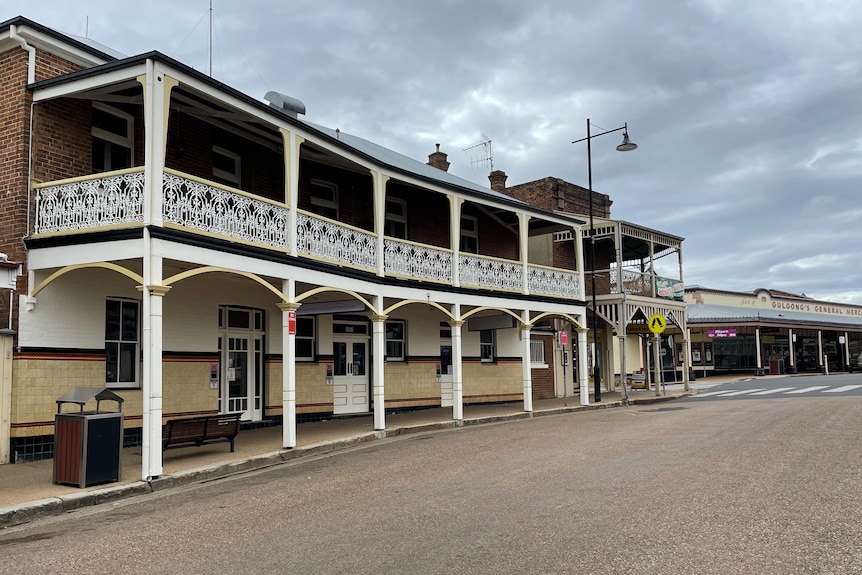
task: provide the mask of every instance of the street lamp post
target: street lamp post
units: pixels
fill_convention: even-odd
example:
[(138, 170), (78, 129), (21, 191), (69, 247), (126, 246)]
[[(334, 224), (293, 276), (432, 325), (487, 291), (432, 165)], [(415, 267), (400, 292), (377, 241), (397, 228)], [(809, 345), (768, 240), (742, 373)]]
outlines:
[[(589, 117), (586, 121), (587, 136), (571, 143), (587, 142), (588, 175), (590, 244), (590, 267), (591, 289), (592, 313), (591, 328), (593, 343), (592, 352), (593, 356), (594, 401), (601, 402), (601, 369), (598, 365), (596, 353), (597, 343), (596, 293), (595, 278), (595, 239), (591, 159), (591, 139), (600, 136), (619, 131), (623, 131), (623, 142), (616, 147), (617, 151), (624, 152), (635, 150), (638, 146), (630, 141), (627, 130), (627, 123), (620, 127), (595, 134), (591, 134), (591, 123)], [(617, 270), (620, 274), (620, 280), (622, 280), (621, 270)], [(621, 376), (625, 379), (625, 373)]]

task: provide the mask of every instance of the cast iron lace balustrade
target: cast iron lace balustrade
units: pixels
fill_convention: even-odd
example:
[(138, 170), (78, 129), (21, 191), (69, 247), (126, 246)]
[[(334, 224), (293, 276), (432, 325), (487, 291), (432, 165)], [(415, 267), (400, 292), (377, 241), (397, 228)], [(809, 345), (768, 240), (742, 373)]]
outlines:
[(451, 283), (453, 279), (452, 274), (452, 252), (450, 251), (399, 240), (384, 239), (384, 251), (385, 273), (440, 282)]
[(523, 291), (523, 272), (522, 264), (518, 262), (513, 262), (480, 256), (473, 256), (461, 255), (459, 259), (460, 269), (460, 284), (485, 288), (518, 291)]
[[(640, 295), (652, 297), (652, 281), (650, 273), (644, 273), (628, 269), (623, 269), (622, 274), (625, 291), (631, 295)], [(611, 289), (611, 293), (621, 293), (619, 287), (618, 272), (618, 268), (611, 268), (609, 272)]]
[(377, 261), (376, 236), (360, 229), (338, 224), (332, 221), (322, 219), (298, 211), (297, 216), (297, 249), (298, 253), (360, 268), (373, 271), (377, 269)]
[(130, 224), (143, 222), (144, 173), (142, 168), (134, 171), (127, 171), (64, 183), (50, 184), (38, 188), (36, 195), (35, 234), (89, 229)]
[(230, 191), (193, 180), (165, 171), (163, 178), (164, 199), (163, 204), (163, 217), (165, 222), (255, 244), (284, 249), (288, 248), (289, 235), (287, 231), (288, 209), (281, 205), (250, 197), (237, 191)]
[(528, 286), (531, 294), (536, 294), (578, 299), (585, 297), (581, 289), (580, 275), (576, 272), (529, 264), (528, 269)]

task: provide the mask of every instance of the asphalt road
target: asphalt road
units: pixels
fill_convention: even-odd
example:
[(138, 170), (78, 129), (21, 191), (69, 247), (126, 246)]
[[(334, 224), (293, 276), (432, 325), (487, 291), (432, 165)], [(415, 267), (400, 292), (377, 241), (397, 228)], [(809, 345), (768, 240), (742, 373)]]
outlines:
[(862, 569), (862, 397), (820, 396), (748, 401), (707, 401), (692, 398), (648, 406), (608, 409), (396, 438), (334, 454), (218, 481), (91, 508), (0, 531), (0, 573), (271, 573), (420, 574), (425, 573), (766, 574), (861, 573)]

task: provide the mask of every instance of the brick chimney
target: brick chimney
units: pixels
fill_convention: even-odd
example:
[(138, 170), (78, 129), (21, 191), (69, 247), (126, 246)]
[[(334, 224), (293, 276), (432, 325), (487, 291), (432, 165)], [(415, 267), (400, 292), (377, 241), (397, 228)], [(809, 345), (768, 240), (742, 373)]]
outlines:
[(447, 173), (450, 164), (447, 160), (447, 154), (440, 151), (440, 145), (439, 142), (436, 146), (436, 151), (428, 156), (429, 160), (426, 164), (441, 170)]
[(490, 186), (493, 191), (500, 192), (505, 192), (507, 176), (505, 172), (500, 170), (494, 170), (489, 174)]

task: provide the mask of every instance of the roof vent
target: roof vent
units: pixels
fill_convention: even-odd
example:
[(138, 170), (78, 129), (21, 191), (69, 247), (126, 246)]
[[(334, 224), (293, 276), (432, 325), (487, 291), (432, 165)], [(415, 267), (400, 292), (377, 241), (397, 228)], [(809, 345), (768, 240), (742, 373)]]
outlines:
[(299, 114), (306, 114), (306, 109), (304, 103), (300, 100), (274, 91), (270, 91), (265, 94), (264, 98), (269, 102), (271, 106), (281, 111), (294, 118)]

